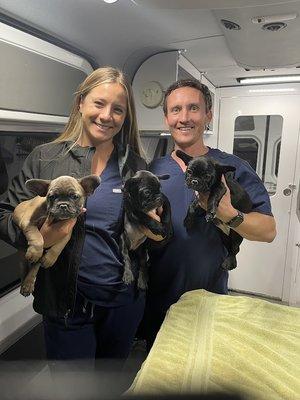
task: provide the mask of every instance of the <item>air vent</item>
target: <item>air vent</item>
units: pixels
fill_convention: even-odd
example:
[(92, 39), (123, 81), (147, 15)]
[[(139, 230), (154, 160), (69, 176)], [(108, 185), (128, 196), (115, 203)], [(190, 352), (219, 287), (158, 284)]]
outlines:
[(227, 20), (222, 19), (221, 22), (224, 27), (229, 30), (239, 30), (241, 29), (240, 25), (237, 24), (237, 23)]
[(278, 31), (285, 28), (287, 25), (286, 23), (280, 22), (273, 22), (265, 24), (262, 27), (263, 30), (266, 30), (274, 32), (274, 31)]

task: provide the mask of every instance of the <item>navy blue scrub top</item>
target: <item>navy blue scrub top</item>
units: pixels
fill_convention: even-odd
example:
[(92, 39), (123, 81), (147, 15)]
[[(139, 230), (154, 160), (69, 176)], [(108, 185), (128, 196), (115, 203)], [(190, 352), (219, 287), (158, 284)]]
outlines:
[[(174, 238), (165, 247), (153, 250), (150, 256), (150, 277), (148, 299), (153, 309), (162, 312), (166, 312), (170, 305), (177, 301), (181, 295), (187, 291), (198, 289), (205, 289), (222, 294), (227, 294), (228, 273), (224, 271), (220, 276), (217, 271), (227, 254), (226, 250), (222, 243), (218, 228), (212, 223), (207, 223), (205, 219), (205, 212), (199, 219), (195, 228), (188, 233), (183, 224), (189, 205), (195, 196), (194, 191), (188, 188), (185, 183), (185, 174), (172, 156), (168, 155), (153, 161), (150, 168), (152, 172), (158, 175), (163, 174), (170, 174), (170, 179), (161, 181), (163, 193), (168, 197), (171, 204), (172, 218), (174, 229)], [(253, 211), (272, 215), (269, 197), (265, 188), (258, 176), (248, 163), (233, 155), (222, 152), (217, 149), (209, 149), (208, 155), (224, 164), (232, 165), (236, 167), (235, 177), (248, 193), (253, 203)], [(214, 282), (217, 276), (219, 276), (218, 282)]]
[(119, 249), (119, 240), (123, 227), (123, 196), (121, 191), (122, 181), (119, 171), (117, 152), (113, 153), (101, 175), (101, 182), (93, 194), (87, 198), (85, 228), (85, 238), (78, 278), (78, 291), (87, 300), (95, 304), (107, 307), (112, 307), (124, 305), (132, 301), (135, 293), (133, 285), (127, 285), (123, 283), (122, 278), (124, 270), (123, 259)]

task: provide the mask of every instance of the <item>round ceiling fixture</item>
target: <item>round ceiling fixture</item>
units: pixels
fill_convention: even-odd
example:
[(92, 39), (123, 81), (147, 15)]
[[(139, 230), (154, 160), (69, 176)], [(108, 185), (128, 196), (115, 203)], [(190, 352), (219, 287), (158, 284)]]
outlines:
[(221, 22), (224, 27), (229, 30), (239, 30), (241, 29), (240, 25), (239, 25), (236, 23), (232, 21), (221, 19)]
[(102, 0), (105, 2), (111, 4), (116, 2), (119, 0)]
[(286, 25), (288, 24), (281, 22), (273, 22), (265, 24), (262, 27), (263, 30), (272, 31), (272, 32), (281, 30), (288, 26)]

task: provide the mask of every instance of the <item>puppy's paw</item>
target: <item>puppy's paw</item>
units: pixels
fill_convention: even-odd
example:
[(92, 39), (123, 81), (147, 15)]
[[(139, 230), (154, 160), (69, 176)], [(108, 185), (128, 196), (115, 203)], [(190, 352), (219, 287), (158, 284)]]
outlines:
[(237, 267), (237, 263), (236, 258), (235, 256), (228, 256), (223, 262), (221, 266), (221, 268), (227, 271), (235, 269)]
[(188, 213), (184, 220), (184, 225), (187, 230), (188, 230), (192, 229), (195, 224), (195, 218), (194, 218), (189, 214)]
[(161, 223), (156, 221), (148, 225), (147, 228), (155, 235), (159, 235), (163, 237), (165, 236), (166, 232), (164, 225)]
[(43, 247), (37, 246), (29, 246), (26, 252), (25, 256), (26, 260), (30, 262), (31, 263), (35, 263), (42, 257), (43, 253)]
[(52, 254), (54, 253), (50, 251), (52, 250), (48, 250), (42, 258), (41, 261), (42, 267), (47, 269), (48, 268), (52, 266), (56, 261), (58, 257), (57, 258), (56, 254)]
[(123, 278), (122, 278), (124, 283), (127, 284), (129, 284), (133, 282), (134, 280), (134, 276), (131, 270), (127, 268), (127, 269), (124, 270)]
[(24, 281), (21, 286), (20, 291), (20, 292), (24, 297), (28, 297), (29, 295), (33, 293), (35, 280), (33, 281), (29, 280), (31, 281)]
[(216, 216), (217, 215), (213, 212), (207, 212), (205, 217), (207, 222), (209, 222), (213, 221)]
[(141, 290), (146, 290), (147, 288), (147, 282), (145, 277), (144, 274), (140, 273), (139, 272), (138, 283), (138, 288)]

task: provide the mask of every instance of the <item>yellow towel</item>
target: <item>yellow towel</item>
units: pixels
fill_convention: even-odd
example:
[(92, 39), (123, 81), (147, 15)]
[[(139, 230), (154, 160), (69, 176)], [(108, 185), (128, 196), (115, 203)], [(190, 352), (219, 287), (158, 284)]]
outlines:
[(252, 399), (273, 399), (300, 400), (300, 309), (272, 303), (264, 300), (241, 296), (229, 296), (213, 294), (203, 290), (196, 290), (184, 294), (179, 301), (170, 308), (152, 349), (129, 390), (129, 394), (167, 394), (171, 392), (182, 393), (218, 391), (229, 392), (234, 391)]

